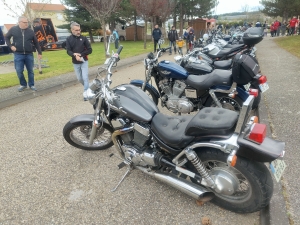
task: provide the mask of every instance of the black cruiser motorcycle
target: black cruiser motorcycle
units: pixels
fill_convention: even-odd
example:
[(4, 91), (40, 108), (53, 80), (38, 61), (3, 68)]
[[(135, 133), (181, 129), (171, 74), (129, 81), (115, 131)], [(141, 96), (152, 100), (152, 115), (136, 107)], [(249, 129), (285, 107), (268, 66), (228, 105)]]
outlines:
[(114, 190), (114, 192), (127, 175), (134, 169), (140, 170), (164, 183), (173, 187), (202, 202), (210, 201), (219, 206), (235, 212), (246, 213), (258, 211), (269, 204), (273, 191), (272, 175), (264, 163), (283, 158), (285, 143), (266, 137), (266, 125), (257, 123), (257, 118), (249, 116), (254, 98), (251, 94), (244, 103), (240, 113), (222, 108), (208, 107), (201, 110), (195, 115), (175, 116), (170, 116), (160, 113), (155, 103), (150, 99), (148, 95), (139, 88), (129, 84), (125, 84), (110, 88), (112, 74), (111, 69), (119, 59), (119, 55), (122, 49), (122, 45), (118, 50), (117, 54), (113, 54), (107, 65), (107, 75), (102, 76), (99, 68), (98, 75), (91, 84), (88, 93), (88, 98), (94, 109), (94, 113), (81, 115), (74, 117), (64, 126), (63, 135), (66, 141), (73, 146), (85, 150), (104, 150), (114, 145), (122, 161), (118, 168), (127, 167), (126, 173)]

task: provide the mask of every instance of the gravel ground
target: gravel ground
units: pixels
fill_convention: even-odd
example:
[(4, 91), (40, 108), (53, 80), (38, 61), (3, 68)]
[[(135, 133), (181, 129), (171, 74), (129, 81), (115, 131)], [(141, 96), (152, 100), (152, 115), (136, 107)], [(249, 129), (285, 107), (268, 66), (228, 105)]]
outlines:
[[(63, 126), (73, 117), (80, 114), (93, 113), (92, 106), (87, 102), (82, 102), (82, 85), (76, 85), (48, 94), (2, 109), (0, 115), (1, 127), (0, 125), (1, 154), (0, 163), (1, 167), (0, 178), (0, 224), (38, 224), (155, 224), (201, 224), (201, 218), (205, 216), (211, 218), (213, 225), (239, 224), (248, 225), (259, 225), (259, 212), (250, 214), (238, 214), (227, 211), (207, 202), (202, 206), (197, 206), (194, 200), (170, 187), (161, 183), (138, 171), (133, 171), (115, 193), (110, 191), (118, 182), (126, 170), (118, 170), (117, 165), (121, 162), (115, 157), (108, 157), (112, 152), (116, 152), (114, 147), (103, 151), (88, 152), (72, 147), (63, 139), (62, 132)], [(122, 83), (127, 83), (131, 79), (143, 79), (144, 73), (142, 62), (130, 67), (118, 70), (112, 78), (113, 86)], [(275, 85), (271, 82), (272, 88), (269, 93), (275, 92)], [(165, 55), (163, 58), (172, 60), (171, 56)], [(278, 109), (280, 113), (289, 113)]]

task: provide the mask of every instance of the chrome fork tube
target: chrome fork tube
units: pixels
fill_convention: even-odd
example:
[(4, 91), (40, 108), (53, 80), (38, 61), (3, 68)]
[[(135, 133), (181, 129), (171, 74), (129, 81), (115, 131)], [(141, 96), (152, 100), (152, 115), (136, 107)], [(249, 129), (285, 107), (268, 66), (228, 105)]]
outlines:
[(89, 141), (89, 145), (92, 145), (94, 140), (95, 139), (97, 130), (99, 126), (100, 115), (99, 116), (101, 105), (102, 107), (102, 98), (99, 98), (99, 101), (95, 110), (94, 116), (94, 120), (93, 122), (91, 131)]

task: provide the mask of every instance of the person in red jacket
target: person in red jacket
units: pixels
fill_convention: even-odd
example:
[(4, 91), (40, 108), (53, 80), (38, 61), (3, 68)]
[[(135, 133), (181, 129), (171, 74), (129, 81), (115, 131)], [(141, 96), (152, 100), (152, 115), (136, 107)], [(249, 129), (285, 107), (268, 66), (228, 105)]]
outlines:
[(289, 22), (290, 28), (290, 30), (289, 34), (291, 35), (295, 34), (295, 30), (296, 24), (300, 23), (299, 22), (297, 18), (296, 17), (295, 15)]
[(275, 26), (274, 28), (274, 23), (272, 23), (270, 27), (270, 32), (272, 38), (274, 36)]
[(278, 31), (279, 33), (279, 28), (280, 24), (278, 20), (275, 20), (274, 25), (274, 36), (278, 35), (277, 34)]

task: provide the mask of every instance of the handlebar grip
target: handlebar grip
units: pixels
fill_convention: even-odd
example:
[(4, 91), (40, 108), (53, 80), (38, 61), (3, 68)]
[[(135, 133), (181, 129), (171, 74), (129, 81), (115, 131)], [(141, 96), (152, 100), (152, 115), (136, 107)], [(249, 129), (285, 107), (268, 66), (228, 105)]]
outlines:
[(118, 56), (121, 52), (123, 48), (123, 47), (124, 46), (120, 45), (117, 51)]

